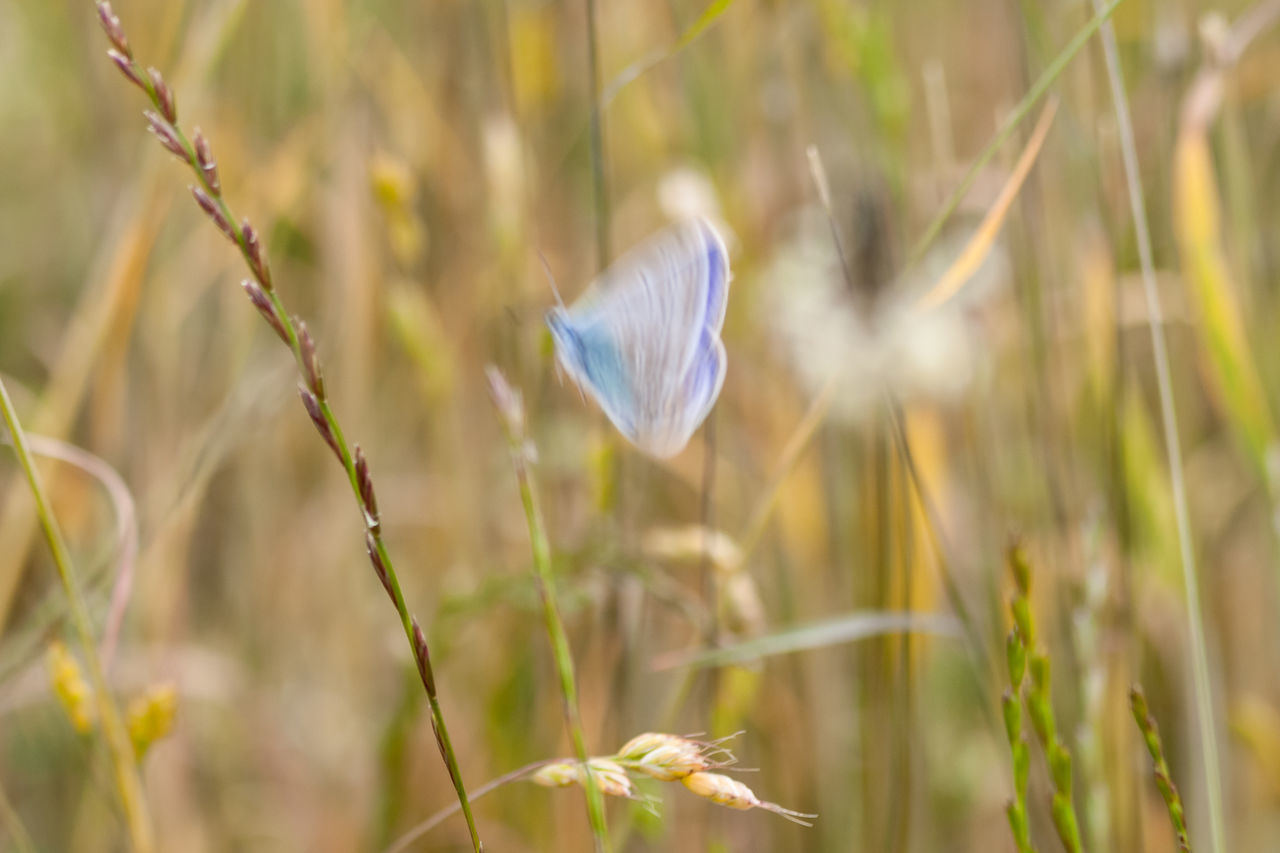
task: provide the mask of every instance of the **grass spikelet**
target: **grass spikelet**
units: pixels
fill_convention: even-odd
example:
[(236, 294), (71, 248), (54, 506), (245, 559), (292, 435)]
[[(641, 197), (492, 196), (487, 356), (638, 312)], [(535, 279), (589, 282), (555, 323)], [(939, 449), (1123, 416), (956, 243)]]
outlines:
[(1140, 686), (1134, 685), (1130, 691), (1130, 705), (1133, 716), (1141, 732), (1148, 751), (1154, 763), (1153, 776), (1157, 787), (1166, 806), (1175, 834), (1180, 853), (1190, 853), (1191, 849), (1185, 818), (1185, 811), (1177, 787), (1173, 782), (1170, 770), (1164, 754), (1163, 745), (1156, 722), (1149, 709), (1145, 695)]
[(719, 805), (738, 810), (762, 809), (780, 815), (789, 821), (802, 826), (811, 827), (812, 821), (817, 815), (798, 812), (767, 801), (760, 800), (747, 785), (731, 777), (722, 774), (710, 772), (696, 772), (681, 779), (682, 784), (693, 793)]
[(680, 780), (691, 774), (732, 763), (732, 756), (717, 745), (663, 733), (644, 733), (633, 738), (618, 751), (616, 758), (630, 768), (664, 782)]
[(92, 702), (91, 689), (78, 662), (63, 643), (56, 641), (50, 645), (47, 654), (47, 665), (52, 690), (75, 730), (83, 735), (93, 729), (96, 717)]
[(604, 795), (625, 798), (632, 798), (636, 796), (634, 786), (624, 767), (612, 759), (598, 757), (589, 759), (586, 766), (590, 767), (590, 774), (584, 772), (584, 765), (578, 762), (569, 760), (559, 761), (548, 764), (539, 769), (531, 778), (534, 783), (547, 787), (563, 787), (574, 784), (586, 786), (588, 778), (592, 778)]
[[(1033, 729), (1047, 759), (1053, 791), (1051, 813), (1055, 829), (1068, 853), (1083, 853), (1079, 822), (1073, 801), (1072, 759), (1058, 731), (1052, 707), (1050, 684), (1050, 661), (1046, 652), (1035, 644), (1036, 629), (1034, 615), (1030, 605), (1031, 567), (1022, 548), (1016, 544), (1009, 548), (1008, 563), (1015, 582), (1010, 608), (1015, 624), (1006, 641), (1011, 685), (1022, 694)], [(1001, 699), (1007, 734), (1012, 748), (1016, 795), (1005, 811), (1020, 853), (1031, 850), (1026, 803), (1026, 794), (1029, 758), (1021, 732), (1021, 712), (1011, 691)]]
[(126, 711), (126, 724), (137, 755), (141, 758), (153, 744), (167, 736), (172, 729), (177, 712), (178, 696), (175, 685), (168, 683), (155, 686), (133, 700)]

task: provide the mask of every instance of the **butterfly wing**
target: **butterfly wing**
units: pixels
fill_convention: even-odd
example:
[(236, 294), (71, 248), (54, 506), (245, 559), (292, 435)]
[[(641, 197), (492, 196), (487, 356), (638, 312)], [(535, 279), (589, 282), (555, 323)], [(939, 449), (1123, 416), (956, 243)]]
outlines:
[(596, 399), (612, 422), (636, 445), (655, 456), (666, 457), (680, 451), (708, 413), (722, 385), (726, 360), (719, 334), (724, 319), (730, 279), (727, 254), (722, 240), (707, 221), (696, 219), (670, 227), (624, 256), (593, 285), (571, 309), (554, 309), (547, 315), (560, 363), (573, 380)]

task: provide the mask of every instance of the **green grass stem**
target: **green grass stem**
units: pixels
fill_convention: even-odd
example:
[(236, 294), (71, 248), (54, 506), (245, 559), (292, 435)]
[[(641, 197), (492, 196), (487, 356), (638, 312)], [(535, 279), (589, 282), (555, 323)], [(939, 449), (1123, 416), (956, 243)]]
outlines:
[[(1195, 700), (1213, 851), (1223, 853), (1227, 850), (1222, 794), (1221, 765), (1217, 747), (1215, 714), (1212, 697), (1207, 647), (1184, 476), (1170, 363), (1164, 333), (1164, 316), (1158, 288), (1132, 124), (1113, 28), (1108, 24), (1102, 29), (1102, 44), (1116, 115), (1127, 188), (1136, 235), (1156, 374), (1162, 422), (1173, 497), (1186, 602)], [(1094, 0), (1095, 9), (1101, 9), (1102, 0)]]
[(492, 367), (487, 370), (492, 395), (505, 429), (531, 540), (532, 553), (545, 624), (558, 671), (566, 721), (576, 757), (585, 770), (587, 807), (596, 851), (611, 850), (605, 816), (603, 796), (590, 765), (580, 713), (572, 651), (557, 607), (549, 541), (538, 504), (529, 462), (530, 446), (525, 432), (523, 403), (519, 393), (511, 387), (497, 369)]
[(68, 600), (70, 615), (91, 677), (101, 726), (113, 767), (115, 782), (132, 847), (136, 853), (150, 853), (154, 848), (153, 832), (146, 799), (133, 746), (108, 685), (93, 633), (92, 622), (64, 539), (50, 503), (27, 439), (5, 384), (0, 379), (0, 412), (11, 436), (13, 448), (22, 468), (34, 501), (38, 518), (51, 551), (60, 581)]
[(394, 566), (383, 541), (371, 477), (359, 446), (350, 447), (328, 401), (314, 343), (303, 324), (291, 316), (273, 285), (269, 266), (255, 231), (246, 220), (238, 220), (223, 197), (216, 162), (199, 130), (192, 139), (178, 126), (176, 98), (155, 69), (143, 69), (133, 58), (119, 21), (108, 2), (98, 0), (99, 17), (113, 49), (109, 54), (126, 78), (142, 89), (158, 113), (149, 115), (150, 129), (164, 147), (190, 167), (199, 184), (191, 189), (197, 203), (221, 231), (236, 245), (253, 277), (243, 285), (253, 304), (293, 354), (303, 380), (302, 401), (317, 429), (344, 468), (363, 517), (369, 558), (397, 612), (426, 690), (436, 740), (466, 820), (474, 850), (480, 853), (483, 849), (437, 694), (425, 634), (409, 612)]

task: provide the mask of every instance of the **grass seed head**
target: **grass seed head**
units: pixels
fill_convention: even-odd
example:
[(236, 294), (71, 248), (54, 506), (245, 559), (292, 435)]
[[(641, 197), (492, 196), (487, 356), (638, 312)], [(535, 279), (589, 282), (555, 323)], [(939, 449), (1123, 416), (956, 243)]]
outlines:
[(79, 663), (62, 642), (55, 642), (48, 648), (47, 663), (52, 689), (76, 731), (83, 734), (89, 732), (93, 727), (96, 716), (91, 691)]
[(384, 589), (394, 604), (395, 595), (391, 586), (386, 566), (378, 549), (377, 541), (371, 531), (366, 531), (366, 547), (370, 561)]
[(195, 150), (198, 165), (210, 190), (215, 196), (221, 194), (221, 187), (216, 163), (207, 139), (199, 128), (195, 128), (193, 139), (193, 146)]
[(147, 109), (144, 114), (148, 122), (148, 129), (166, 149), (183, 161), (189, 163), (190, 159), (187, 151), (183, 146), (175, 128), (162, 115)]
[(681, 781), (690, 791), (719, 805), (738, 810), (746, 810), (758, 808), (775, 813), (794, 823), (806, 826), (813, 826), (808, 820), (817, 816), (789, 810), (774, 803), (760, 800), (748, 786), (733, 778), (722, 774), (707, 772), (697, 772), (684, 777)]
[(113, 48), (107, 51), (108, 56), (116, 65), (125, 77), (132, 83), (145, 91), (146, 87), (142, 79), (139, 75), (130, 58), (122, 53), (118, 50)]
[(128, 60), (132, 60), (132, 51), (119, 19), (114, 13), (110, 3), (102, 0), (96, 4), (100, 22), (108, 39), (116, 51)]
[(635, 737), (621, 748), (615, 757), (632, 769), (646, 774), (661, 781), (676, 781), (697, 772), (724, 765), (724, 761), (715, 761), (711, 756), (719, 747), (670, 734), (656, 733), (645, 733)]
[(127, 712), (127, 728), (136, 753), (140, 757), (144, 755), (151, 745), (168, 735), (172, 729), (177, 710), (178, 698), (176, 687), (170, 683), (154, 687), (135, 699), (130, 705)]
[(298, 321), (296, 325), (301, 361), (308, 389), (320, 400), (325, 399), (325, 388), (315, 343), (305, 323)]
[(160, 72), (153, 67), (149, 67), (147, 71), (155, 96), (156, 102), (161, 114), (171, 125), (177, 123), (176, 98), (171, 89), (164, 80)]
[(287, 333), (274, 305), (263, 289), (257, 282), (246, 278), (242, 283), (242, 287), (255, 307), (283, 342), (287, 345), (289, 341)]
[(355, 465), (361, 500), (366, 516), (366, 522), (371, 530), (378, 530), (380, 526), (377, 501), (367, 459), (361, 447), (357, 444), (354, 449)]
[[(588, 762), (593, 776), (602, 793), (609, 796), (631, 798), (635, 797), (635, 789), (624, 767), (612, 759), (606, 758), (591, 758)], [(544, 765), (531, 777), (534, 782), (545, 787), (564, 787), (572, 784), (585, 785), (585, 772), (582, 764), (572, 760), (563, 760)]]
[(305, 387), (299, 384), (299, 394), (305, 408), (315, 427), (338, 459), (342, 462), (342, 456), (336, 440), (318, 400), (314, 394)]
[(423, 684), (428, 696), (434, 699), (436, 695), (436, 689), (433, 672), (430, 661), (428, 644), (424, 633), (415, 617), (412, 621), (413, 641), (413, 648), (416, 661)]
[(192, 185), (190, 189), (194, 199), (198, 205), (229, 240), (234, 243), (238, 242), (236, 233), (232, 224), (226, 217), (221, 208), (205, 190), (198, 186)]
[(247, 218), (242, 220), (241, 230), (245, 248), (251, 269), (264, 290), (268, 291), (272, 290), (272, 280), (258, 234)]

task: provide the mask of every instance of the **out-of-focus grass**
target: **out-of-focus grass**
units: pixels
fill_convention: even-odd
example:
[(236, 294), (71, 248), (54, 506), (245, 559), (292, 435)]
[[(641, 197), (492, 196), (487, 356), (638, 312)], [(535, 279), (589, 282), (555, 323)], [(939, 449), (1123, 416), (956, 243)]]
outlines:
[[(876, 636), (706, 669), (654, 670), (654, 663), (705, 653), (706, 639), (765, 653), (799, 632), (859, 613), (949, 612), (938, 569), (944, 559), (992, 660), (1004, 655), (1003, 552), (1015, 532), (1037, 566), (1032, 606), (1055, 671), (1053, 705), (1073, 766), (1083, 843), (1089, 851), (1174, 850), (1174, 837), (1127, 701), (1129, 681), (1143, 682), (1195, 849), (1209, 849), (1174, 525), (1136, 253), (1105, 69), (1092, 42), (1053, 81), (1060, 114), (996, 244), (992, 262), (927, 321), (903, 309), (949, 261), (1006, 182), (1029, 127), (999, 149), (913, 275), (905, 259), (945, 200), (1036, 79), (1090, 18), (1089, 4), (603, 1), (597, 3), (604, 153), (615, 252), (685, 211), (724, 222), (736, 273), (724, 335), (731, 365), (709, 445), (660, 465), (636, 456), (554, 371), (540, 317), (552, 300), (538, 253), (571, 299), (597, 264), (584, 3), (118, 1), (136, 49), (170, 73), (183, 121), (212, 139), (227, 192), (262, 229), (277, 283), (320, 340), (331, 401), (378, 471), (382, 526), (411, 606), (428, 629), (440, 698), (466, 780), (473, 786), (534, 761), (571, 754), (502, 430), (487, 398), (482, 367), (496, 363), (524, 393), (560, 606), (574, 656), (587, 752), (600, 756), (642, 731), (745, 733), (735, 746), (758, 796), (819, 817), (813, 829), (668, 792), (656, 817), (618, 800), (607, 803), (610, 829), (630, 850), (1013, 850), (1003, 808), (1014, 791), (997, 685), (973, 678), (972, 650), (948, 636)], [(399, 630), (368, 571), (347, 488), (294, 403), (291, 366), (240, 294), (235, 256), (183, 196), (187, 175), (142, 132), (137, 102), (103, 53), (91, 3), (0, 2), (0, 148), (0, 370), (30, 431), (83, 445), (118, 469), (138, 505), (142, 550), (112, 683), (122, 700), (171, 677), (180, 695), (174, 733), (146, 751), (143, 779), (161, 850), (378, 849), (452, 800)], [(1114, 18), (1132, 109), (1182, 436), (1216, 702), (1232, 722), (1220, 736), (1230, 850), (1279, 846), (1275, 493), (1271, 457), (1280, 387), (1276, 242), (1278, 33), (1265, 29), (1228, 65), (1201, 47), (1201, 23), (1216, 4), (1124, 2)], [(18, 466), (0, 450), (0, 787), (37, 849), (113, 850), (124, 836), (107, 767), (59, 710), (44, 673), (53, 583)], [(580, 850), (591, 845), (581, 794), (511, 783), (475, 805), (482, 836), (494, 850)], [(76, 562), (88, 578), (113, 576), (112, 506), (73, 469), (41, 463)], [(700, 544), (655, 548), (653, 534), (701, 525), (706, 454), (712, 454), (711, 525), (748, 554), (730, 573), (702, 560)], [(744, 542), (795, 432), (832, 369), (840, 376), (828, 416), (780, 483), (774, 514)], [(807, 171), (807, 147), (822, 151), (854, 282), (843, 283)], [(1033, 847), (1054, 850), (1049, 775), (1034, 745), (1027, 804)], [(1217, 68), (1222, 118), (1192, 124), (1182, 109), (1202, 68)], [(451, 818), (417, 844), (421, 850), (465, 847), (466, 826)], [(917, 475), (907, 468), (884, 391), (898, 400)], [(91, 611), (104, 619), (110, 583), (88, 584)], [(705, 11), (722, 11), (691, 41)]]

